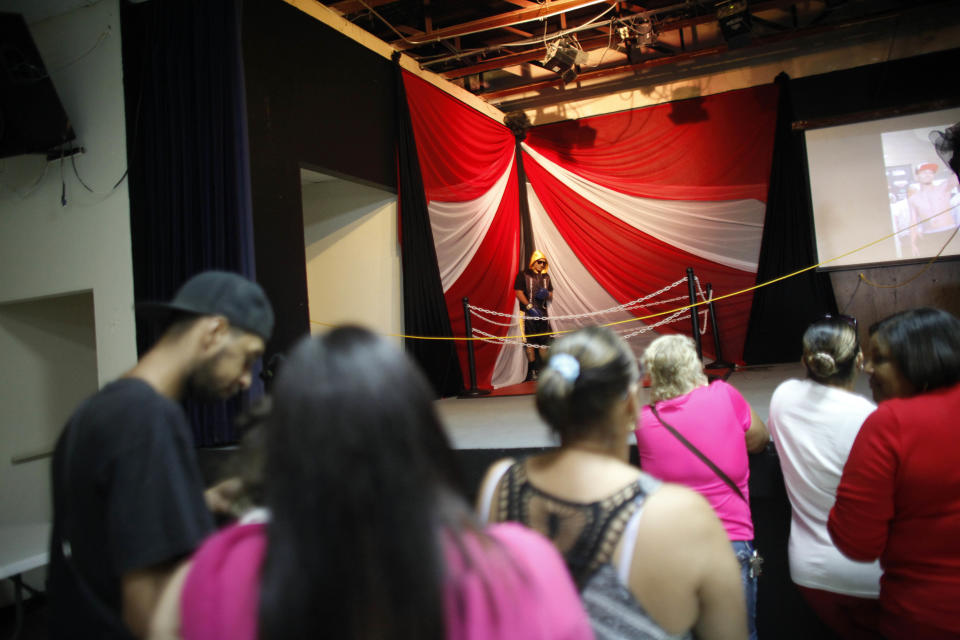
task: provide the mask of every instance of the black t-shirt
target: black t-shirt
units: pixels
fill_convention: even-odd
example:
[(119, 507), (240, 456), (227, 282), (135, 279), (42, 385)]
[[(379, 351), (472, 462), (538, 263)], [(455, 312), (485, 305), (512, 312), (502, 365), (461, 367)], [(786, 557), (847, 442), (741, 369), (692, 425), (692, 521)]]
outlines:
[(515, 279), (514, 289), (523, 291), (530, 303), (532, 303), (540, 310), (543, 315), (546, 315), (546, 304), (538, 302), (534, 299), (534, 295), (539, 289), (544, 288), (551, 292), (554, 290), (550, 276), (546, 273), (537, 273), (530, 269), (519, 271)]
[[(186, 417), (180, 405), (158, 393), (141, 379), (127, 378), (113, 382), (83, 403), (72, 415), (58, 441), (52, 463), (54, 518), (48, 576), (51, 611), (51, 638), (94, 638), (125, 637), (120, 621), (121, 577), (127, 572), (173, 561), (190, 553), (213, 529), (213, 520), (203, 498), (204, 489)], [(70, 561), (60, 550), (69, 545)]]

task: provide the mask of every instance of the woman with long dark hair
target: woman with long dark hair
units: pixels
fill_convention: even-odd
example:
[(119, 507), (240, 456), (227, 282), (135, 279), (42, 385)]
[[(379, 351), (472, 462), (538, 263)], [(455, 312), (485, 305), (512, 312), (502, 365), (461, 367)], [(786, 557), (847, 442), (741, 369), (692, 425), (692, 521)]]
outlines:
[(802, 362), (807, 372), (806, 379), (789, 379), (779, 385), (771, 398), (768, 424), (778, 455), (792, 511), (788, 550), (791, 579), (818, 617), (840, 637), (846, 639), (874, 637), (881, 570), (878, 563), (855, 562), (842, 555), (832, 542), (827, 531), (827, 520), (850, 449), (866, 417), (875, 410), (876, 405), (854, 391), (855, 380), (864, 363), (855, 319), (848, 316), (828, 316), (811, 324), (804, 333)]
[(275, 384), (267, 441), (265, 488), (268, 523), (231, 527), (210, 538), (173, 580), (155, 620), (158, 638), (165, 629), (184, 639), (378, 638), (440, 639), (449, 638), (590, 638), (592, 634), (572, 583), (558, 554), (543, 537), (516, 525), (482, 529), (463, 497), (453, 454), (433, 406), (433, 394), (421, 373), (402, 352), (365, 329), (346, 327), (299, 342), (282, 369)]
[(960, 429), (960, 318), (935, 308), (918, 308), (890, 316), (870, 328), (870, 350), (866, 366), (878, 408), (865, 421), (854, 442), (837, 491), (837, 499), (828, 519), (828, 531), (839, 549), (853, 560), (870, 561), (879, 558), (884, 571), (880, 584), (878, 628), (886, 639), (922, 638), (932, 640), (960, 637)]
[(561, 441), (559, 449), (517, 462), (508, 458), (492, 465), (482, 485), (478, 505), (481, 514), (493, 521), (519, 521), (550, 537), (562, 553), (577, 583), (598, 639), (659, 639), (696, 637), (710, 640), (746, 639), (746, 615), (736, 560), (719, 521), (704, 498), (685, 488), (660, 482), (629, 464), (627, 437), (637, 421), (639, 372), (636, 359), (626, 343), (608, 329), (594, 326), (564, 336), (553, 345), (547, 365), (538, 379), (537, 410)]

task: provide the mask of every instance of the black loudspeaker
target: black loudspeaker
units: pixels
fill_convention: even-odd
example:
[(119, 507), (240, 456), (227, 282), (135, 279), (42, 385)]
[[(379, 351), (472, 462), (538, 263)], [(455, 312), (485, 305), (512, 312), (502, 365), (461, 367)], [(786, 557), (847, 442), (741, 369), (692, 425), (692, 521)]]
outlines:
[(0, 158), (31, 153), (43, 153), (75, 139), (75, 135), (23, 17), (18, 14), (0, 12)]

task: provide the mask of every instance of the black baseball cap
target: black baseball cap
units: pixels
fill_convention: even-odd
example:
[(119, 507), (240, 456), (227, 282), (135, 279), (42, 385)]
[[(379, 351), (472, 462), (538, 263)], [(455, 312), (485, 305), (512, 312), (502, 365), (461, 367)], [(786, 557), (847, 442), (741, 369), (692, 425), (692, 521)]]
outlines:
[(197, 315), (218, 315), (226, 317), (232, 326), (251, 332), (268, 341), (272, 334), (274, 323), (274, 315), (270, 302), (260, 285), (236, 273), (212, 270), (194, 275), (184, 283), (169, 302), (153, 302), (139, 303), (136, 309), (159, 318), (178, 312)]

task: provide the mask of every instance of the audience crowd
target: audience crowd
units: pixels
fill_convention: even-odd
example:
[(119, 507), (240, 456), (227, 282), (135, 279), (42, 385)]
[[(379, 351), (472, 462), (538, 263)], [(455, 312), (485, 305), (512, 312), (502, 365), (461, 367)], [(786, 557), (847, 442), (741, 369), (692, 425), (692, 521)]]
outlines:
[[(459, 639), (756, 638), (757, 590), (762, 560), (755, 546), (749, 487), (749, 455), (775, 448), (792, 509), (788, 549), (791, 580), (811, 609), (838, 638), (960, 639), (960, 471), (955, 416), (960, 414), (960, 319), (939, 309), (919, 308), (896, 314), (869, 327), (867, 349), (862, 352), (855, 318), (833, 315), (811, 323), (802, 340), (804, 379), (785, 380), (770, 397), (768, 427), (737, 389), (722, 379), (709, 382), (691, 339), (671, 334), (652, 341), (640, 360), (609, 328), (587, 327), (555, 340), (537, 382), (536, 409), (560, 442), (554, 450), (490, 465), (473, 506), (425, 377), (403, 351), (364, 328), (345, 326), (299, 341), (280, 365), (269, 395), (244, 417), (247, 427), (231, 477), (205, 490), (179, 399), (192, 394), (225, 398), (251, 385), (253, 368), (273, 330), (273, 310), (259, 286), (235, 274), (208, 272), (194, 277), (168, 303), (151, 306), (167, 324), (158, 342), (131, 371), (81, 404), (64, 429), (54, 459), (54, 526), (50, 550), (51, 637), (195, 639), (363, 638)], [(874, 403), (854, 392), (859, 371), (869, 374)], [(636, 437), (639, 467), (630, 464), (629, 435)]]

